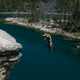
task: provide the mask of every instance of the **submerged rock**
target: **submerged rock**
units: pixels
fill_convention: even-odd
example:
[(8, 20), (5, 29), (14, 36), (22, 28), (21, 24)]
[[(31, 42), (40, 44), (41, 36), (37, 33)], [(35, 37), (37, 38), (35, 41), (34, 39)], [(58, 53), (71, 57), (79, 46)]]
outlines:
[(19, 43), (17, 43), (15, 39), (10, 35), (6, 32), (0, 29), (0, 80), (8, 80), (8, 78), (10, 74), (13, 70), (14, 69), (14, 65), (18, 63), (19, 62), (22, 55), (23, 54), (19, 53), (21, 51), (22, 47), (23, 46)]

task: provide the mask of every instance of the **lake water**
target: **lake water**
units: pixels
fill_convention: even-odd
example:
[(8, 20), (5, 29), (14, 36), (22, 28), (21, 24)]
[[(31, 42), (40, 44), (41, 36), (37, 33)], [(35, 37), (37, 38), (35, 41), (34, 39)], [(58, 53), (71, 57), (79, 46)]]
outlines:
[(23, 48), (21, 52), (22, 54), (22, 56), (19, 63), (16, 64), (13, 71), (12, 71), (8, 80), (80, 80), (80, 57), (79, 53), (80, 53), (75, 47), (79, 44), (77, 42), (73, 42), (64, 40), (62, 37), (56, 36), (52, 36), (53, 42), (53, 49), (52, 51), (48, 51), (48, 49), (43, 38), (40, 33), (32, 29), (25, 28), (20, 26), (15, 25), (1, 24), (0, 25), (0, 29), (4, 30), (13, 36), (16, 40), (18, 42), (22, 44)]
[[(23, 17), (28, 15), (25, 14), (0, 14), (0, 18), (13, 17)], [(43, 14), (43, 15), (46, 20), (47, 16), (49, 16), (50, 18), (55, 17), (60, 18), (60, 14)], [(63, 20), (64, 19), (64, 15), (62, 15)], [(68, 19), (68, 15), (66, 15), (67, 20)], [(29, 14), (29, 16), (30, 16), (30, 15)], [(40, 15), (40, 17), (41, 17), (41, 16)], [(70, 18), (69, 17), (69, 19), (70, 19)]]

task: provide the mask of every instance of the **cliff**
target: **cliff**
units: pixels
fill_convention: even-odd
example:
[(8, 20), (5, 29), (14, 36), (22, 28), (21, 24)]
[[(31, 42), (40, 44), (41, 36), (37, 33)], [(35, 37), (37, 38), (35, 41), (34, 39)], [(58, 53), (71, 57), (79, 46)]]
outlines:
[(17, 43), (15, 39), (10, 35), (6, 32), (2, 30), (0, 30), (0, 80), (8, 80), (9, 76), (9, 74), (13, 71), (14, 67), (14, 65), (18, 63), (19, 62), (22, 55), (23, 54), (19, 53), (21, 51), (22, 47), (23, 46), (19, 43)]

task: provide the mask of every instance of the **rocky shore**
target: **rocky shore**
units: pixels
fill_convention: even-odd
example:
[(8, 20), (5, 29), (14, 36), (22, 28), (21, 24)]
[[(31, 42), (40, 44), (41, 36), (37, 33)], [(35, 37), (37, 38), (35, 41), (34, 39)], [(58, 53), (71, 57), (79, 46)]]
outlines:
[(14, 65), (18, 63), (19, 62), (22, 55), (23, 54), (19, 53), (21, 51), (22, 47), (23, 46), (19, 43), (17, 43), (15, 39), (10, 35), (6, 32), (0, 29), (0, 80), (8, 80), (10, 74), (13, 70), (14, 69)]
[[(16, 23), (19, 25), (26, 26), (27, 27), (31, 27), (35, 29), (40, 29), (38, 30), (43, 31), (53, 34), (55, 34), (66, 37), (78, 40), (80, 40), (80, 35), (79, 37), (80, 33), (70, 33), (58, 28), (52, 28), (52, 25), (54, 25), (58, 27), (59, 25), (60, 24), (55, 24), (55, 21), (51, 20), (50, 21), (49, 25), (45, 24), (47, 23), (45, 20), (46, 23), (42, 23), (45, 22), (41, 20), (40, 22), (34, 23), (28, 23), (28, 19), (20, 18), (7, 18), (4, 20), (9, 21), (11, 22), (8, 22), (9, 24)], [(63, 19), (62, 22), (64, 21)], [(59, 23), (59, 20), (58, 21)]]
[(0, 14), (29, 14), (29, 12), (0, 12)]

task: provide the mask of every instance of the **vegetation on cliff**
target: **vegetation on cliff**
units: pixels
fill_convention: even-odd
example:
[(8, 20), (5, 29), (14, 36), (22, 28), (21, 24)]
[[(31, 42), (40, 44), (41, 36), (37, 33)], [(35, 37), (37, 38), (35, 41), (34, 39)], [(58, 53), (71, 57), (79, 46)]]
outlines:
[[(66, 31), (70, 31), (70, 32), (79, 32), (80, 31), (80, 0), (66, 0), (64, 1), (64, 0), (57, 0), (57, 4), (55, 8), (56, 8), (56, 11), (60, 13), (64, 13), (64, 22), (63, 23), (60, 21), (59, 23), (60, 24), (59, 27), (63, 28), (64, 30), (66, 30)], [(67, 19), (66, 14), (68, 14), (68, 22), (66, 22), (66, 19)], [(61, 20), (62, 18), (61, 17), (63, 17), (61, 16), (60, 19)], [(71, 13), (72, 15), (70, 15)], [(62, 15), (62, 14), (61, 14)]]

